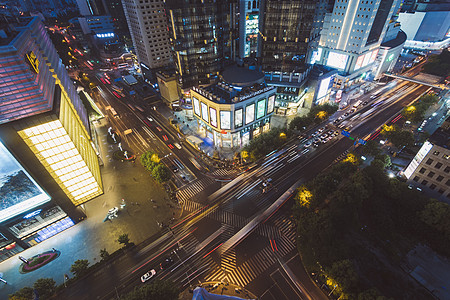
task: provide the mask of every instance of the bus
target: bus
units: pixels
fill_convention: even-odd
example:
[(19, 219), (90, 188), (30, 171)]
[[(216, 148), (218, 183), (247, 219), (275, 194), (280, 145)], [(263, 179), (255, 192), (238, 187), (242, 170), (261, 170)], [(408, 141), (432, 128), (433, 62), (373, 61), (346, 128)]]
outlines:
[(116, 91), (118, 92), (122, 92), (123, 90), (123, 88), (113, 84), (112, 86), (111, 84), (111, 88)]
[(353, 105), (353, 109), (354, 108), (360, 107), (359, 106), (362, 102), (363, 101), (359, 100)]

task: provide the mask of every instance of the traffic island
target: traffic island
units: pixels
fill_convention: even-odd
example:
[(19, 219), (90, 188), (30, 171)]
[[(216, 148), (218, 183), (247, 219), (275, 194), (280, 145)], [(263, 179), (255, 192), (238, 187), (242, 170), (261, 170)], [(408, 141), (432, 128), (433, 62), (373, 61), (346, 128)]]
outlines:
[(113, 158), (117, 160), (126, 161), (133, 161), (137, 158), (136, 157), (131, 151), (125, 150), (118, 150), (113, 153)]
[(57, 250), (53, 250), (55, 251), (49, 251), (39, 254), (28, 259), (23, 262), (19, 267), (19, 271), (21, 274), (25, 274), (33, 271), (38, 269), (43, 266), (49, 263), (60, 256), (61, 252)]
[(253, 294), (244, 288), (234, 284), (226, 282), (212, 281), (210, 282), (205, 282), (195, 287), (190, 288), (184, 291), (180, 295), (180, 300), (205, 299), (231, 299), (235, 300), (242, 299), (257, 299), (257, 297)]

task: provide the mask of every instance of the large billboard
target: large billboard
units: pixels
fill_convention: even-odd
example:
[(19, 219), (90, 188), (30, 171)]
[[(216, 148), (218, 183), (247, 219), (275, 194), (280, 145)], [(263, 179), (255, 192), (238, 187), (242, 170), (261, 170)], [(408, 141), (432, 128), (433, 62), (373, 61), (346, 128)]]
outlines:
[(243, 109), (241, 108), (235, 110), (235, 128), (239, 128), (239, 127), (243, 126)]
[(246, 107), (245, 124), (247, 125), (255, 120), (255, 104), (251, 104), (247, 106)]
[(260, 119), (260, 118), (264, 117), (265, 113), (265, 107), (266, 99), (262, 99), (257, 102), (257, 114), (256, 119)]
[(270, 97), (269, 95), (268, 101), (267, 114), (269, 114), (273, 112), (274, 110), (275, 95), (271, 95)]
[(210, 122), (211, 126), (215, 127), (216, 129), (217, 127), (217, 114), (216, 109), (215, 109), (211, 107), (209, 108), (210, 110)]
[(194, 112), (196, 115), (200, 117), (200, 107), (199, 100), (197, 98), (193, 97), (192, 96), (194, 107)]
[(47, 202), (51, 199), (19, 163), (0, 141), (0, 222), (2, 222), (27, 211), (28, 210)]
[(208, 109), (206, 104), (202, 102), (201, 103), (201, 109), (202, 119), (207, 122), (209, 122), (208, 115)]
[(329, 52), (327, 63), (327, 66), (339, 69), (345, 69), (348, 58), (348, 55), (338, 53), (334, 52)]
[(326, 95), (327, 94), (330, 83), (331, 77), (327, 77), (327, 78), (321, 80), (319, 88), (316, 99), (320, 99)]
[(230, 130), (231, 128), (231, 112), (229, 111), (220, 111), (220, 128), (223, 130)]

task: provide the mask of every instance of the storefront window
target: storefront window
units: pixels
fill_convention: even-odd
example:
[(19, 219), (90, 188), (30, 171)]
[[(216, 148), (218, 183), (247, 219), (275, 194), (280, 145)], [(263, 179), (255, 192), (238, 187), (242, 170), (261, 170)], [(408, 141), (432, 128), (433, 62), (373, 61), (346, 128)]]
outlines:
[(243, 126), (243, 110), (244, 109), (240, 108), (236, 110), (235, 111), (235, 128), (238, 128)]

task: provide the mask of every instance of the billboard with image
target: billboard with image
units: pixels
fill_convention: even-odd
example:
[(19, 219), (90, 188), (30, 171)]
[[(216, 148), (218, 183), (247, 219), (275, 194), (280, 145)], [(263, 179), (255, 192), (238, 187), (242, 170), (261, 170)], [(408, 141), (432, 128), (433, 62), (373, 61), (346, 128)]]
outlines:
[(251, 104), (247, 106), (246, 107), (245, 124), (247, 125), (255, 120), (255, 104)]
[(274, 111), (275, 99), (275, 95), (271, 95), (270, 97), (269, 95), (267, 109), (267, 114), (269, 114), (273, 112)]
[(206, 104), (202, 102), (201, 103), (201, 111), (202, 119), (207, 122), (209, 122), (208, 115), (208, 109)]
[(225, 130), (230, 130), (231, 128), (231, 112), (229, 111), (220, 111), (220, 129)]
[(200, 104), (198, 99), (194, 97), (191, 99), (193, 99), (194, 113), (198, 116), (200, 117)]
[(327, 63), (327, 66), (339, 69), (345, 69), (348, 58), (348, 55), (338, 53), (334, 52), (329, 52)]
[(257, 102), (257, 110), (256, 119), (260, 119), (260, 118), (264, 117), (265, 113), (265, 107), (266, 99), (262, 99)]
[(235, 110), (235, 128), (238, 128), (243, 126), (243, 108), (240, 108)]
[(8, 150), (0, 140), (0, 222), (2, 222), (27, 211), (28, 210), (47, 202), (51, 199), (20, 164)]
[(210, 122), (211, 126), (218, 128), (217, 127), (217, 114), (216, 109), (215, 109), (211, 107), (210, 108)]

